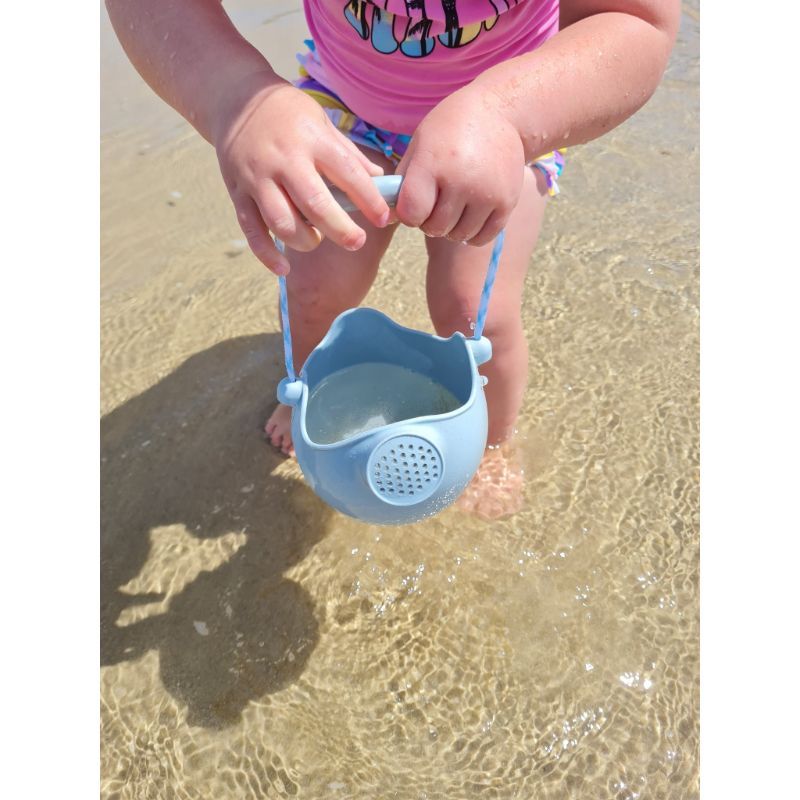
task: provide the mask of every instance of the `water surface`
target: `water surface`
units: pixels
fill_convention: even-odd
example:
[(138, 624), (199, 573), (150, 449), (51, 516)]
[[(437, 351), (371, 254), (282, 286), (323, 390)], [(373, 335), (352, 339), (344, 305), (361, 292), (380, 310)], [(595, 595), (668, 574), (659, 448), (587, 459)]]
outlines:
[[(530, 347), (530, 379), (518, 435), (528, 477), (523, 512), (491, 524), (450, 509), (434, 519), (404, 529), (362, 525), (327, 509), (305, 486), (294, 464), (276, 455), (258, 436), (283, 370), (274, 281), (246, 251), (209, 146), (139, 84), (104, 25), (102, 235), (102, 796), (106, 798), (380, 798), (659, 799), (690, 800), (698, 795), (698, 6), (686, 3), (679, 41), (662, 88), (639, 115), (602, 140), (570, 151), (559, 198), (551, 204), (525, 286), (523, 314)], [(367, 302), (405, 325), (431, 330), (425, 311), (422, 240), (414, 231), (398, 233)], [(294, 50), (306, 33), (298, 1), (228, 3), (239, 26), (291, 76)]]
[(415, 418), (448, 413), (459, 407), (462, 403), (441, 384), (422, 374), (409, 369), (388, 363), (366, 362), (339, 370), (326, 377), (310, 391), (306, 414), (306, 424), (310, 439), (319, 444), (331, 444), (376, 428)]

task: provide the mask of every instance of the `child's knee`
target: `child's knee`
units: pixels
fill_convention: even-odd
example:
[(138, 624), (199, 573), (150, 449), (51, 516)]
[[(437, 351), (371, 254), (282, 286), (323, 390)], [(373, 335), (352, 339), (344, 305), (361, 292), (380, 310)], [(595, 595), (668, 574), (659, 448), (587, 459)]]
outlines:
[[(444, 296), (432, 298), (429, 304), (430, 315), (437, 334), (441, 336), (449, 336), (456, 332), (460, 332), (469, 337), (473, 335), (477, 317), (479, 297), (453, 291)], [(484, 327), (484, 335), (491, 339), (495, 346), (512, 346), (519, 338), (524, 337), (520, 309), (507, 309), (499, 304), (492, 306), (490, 302), (490, 308)]]
[(448, 292), (447, 294), (429, 298), (429, 311), (434, 328), (439, 336), (448, 337), (456, 332), (460, 332), (467, 336), (471, 336), (476, 319), (477, 309), (474, 298), (460, 297), (457, 292)]

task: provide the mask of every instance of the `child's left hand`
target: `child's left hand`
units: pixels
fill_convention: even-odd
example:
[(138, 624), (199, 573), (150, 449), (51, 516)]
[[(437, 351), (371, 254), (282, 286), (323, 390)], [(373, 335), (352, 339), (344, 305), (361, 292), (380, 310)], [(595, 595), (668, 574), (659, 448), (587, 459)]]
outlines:
[(396, 207), (397, 218), (406, 225), (420, 228), (428, 235), (479, 246), (487, 244), (503, 229), (519, 198), (523, 181), (525, 159), (522, 141), (516, 129), (492, 104), (491, 96), (472, 87), (466, 87), (443, 100), (425, 117), (415, 132), (407, 151), (395, 172), (405, 176)]

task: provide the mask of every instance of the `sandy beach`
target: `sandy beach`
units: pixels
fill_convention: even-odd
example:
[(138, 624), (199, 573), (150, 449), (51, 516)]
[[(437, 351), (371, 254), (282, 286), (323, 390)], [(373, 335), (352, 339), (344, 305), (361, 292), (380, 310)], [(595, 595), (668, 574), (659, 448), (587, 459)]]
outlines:
[[(247, 250), (209, 145), (148, 89), (128, 64), (102, 11), (101, 249), (102, 509), (101, 617), (102, 795), (106, 800), (189, 798), (439, 798), (689, 800), (698, 797), (698, 492), (699, 294), (698, 3), (685, 3), (678, 43), (661, 87), (643, 111), (603, 139), (572, 150), (526, 279), (523, 315), (530, 348), (530, 378), (517, 438), (528, 475), (522, 512), (491, 524), (454, 509), (407, 529), (363, 525), (326, 508), (305, 485), (296, 464), (273, 451), (260, 435), (283, 370), (276, 281)], [(419, 231), (400, 230), (366, 302), (405, 325), (431, 331), (424, 299), (424, 248)], [(299, 1), (226, 3), (235, 24), (289, 78), (307, 31)]]

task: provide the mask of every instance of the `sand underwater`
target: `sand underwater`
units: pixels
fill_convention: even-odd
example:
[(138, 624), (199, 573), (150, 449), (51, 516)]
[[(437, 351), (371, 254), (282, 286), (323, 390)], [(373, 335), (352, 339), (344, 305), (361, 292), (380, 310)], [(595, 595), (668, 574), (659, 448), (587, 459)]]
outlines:
[[(125, 60), (102, 12), (102, 332), (101, 794), (104, 799), (268, 798), (433, 800), (594, 798), (691, 800), (698, 797), (698, 493), (698, 182), (698, 4), (685, 3), (680, 36), (663, 85), (641, 113), (603, 140), (573, 149), (527, 277), (523, 313), (530, 346), (530, 380), (518, 435), (528, 474), (524, 510), (493, 524), (453, 510), (413, 527), (380, 528), (357, 523), (324, 507), (304, 484), (295, 464), (274, 453), (259, 434), (283, 370), (274, 280), (246, 250), (209, 146), (145, 87)], [(408, 326), (431, 329), (425, 310), (421, 234), (406, 229), (397, 235), (367, 302)], [(299, 1), (227, 3), (236, 25), (289, 76), (306, 30)]]

